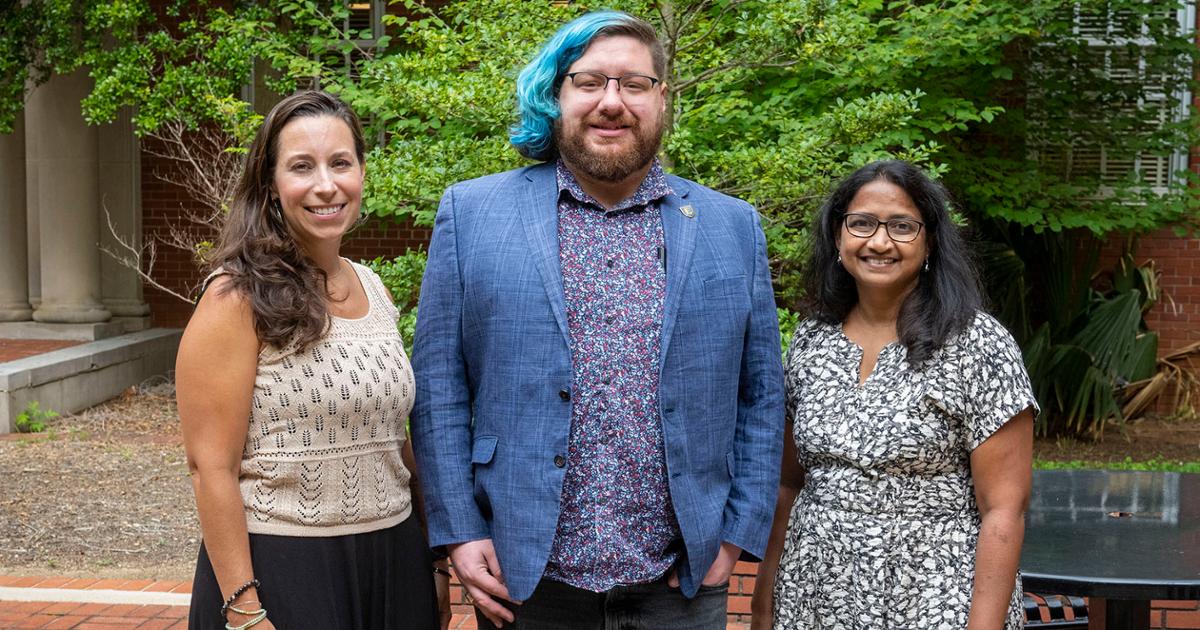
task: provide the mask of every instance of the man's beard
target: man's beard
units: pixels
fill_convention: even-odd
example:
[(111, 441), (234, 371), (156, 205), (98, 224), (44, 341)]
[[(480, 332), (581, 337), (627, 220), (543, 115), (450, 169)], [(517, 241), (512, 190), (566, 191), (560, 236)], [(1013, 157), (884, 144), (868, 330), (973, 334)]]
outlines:
[(621, 182), (634, 173), (648, 165), (655, 157), (661, 145), (662, 133), (661, 119), (652, 128), (638, 123), (630, 127), (633, 145), (615, 154), (599, 153), (588, 146), (585, 139), (589, 127), (581, 120), (580, 127), (573, 133), (569, 134), (564, 133), (562, 118), (557, 118), (554, 123), (555, 140), (560, 155), (567, 164), (595, 180), (612, 183)]

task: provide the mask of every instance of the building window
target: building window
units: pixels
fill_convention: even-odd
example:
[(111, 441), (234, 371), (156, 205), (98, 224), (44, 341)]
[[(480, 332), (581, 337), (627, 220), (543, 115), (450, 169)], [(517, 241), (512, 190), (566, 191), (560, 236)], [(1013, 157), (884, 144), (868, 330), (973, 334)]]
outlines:
[(354, 33), (357, 40), (363, 44), (373, 44), (383, 33), (382, 15), (385, 9), (383, 0), (373, 0), (366, 2), (349, 2), (349, 14), (345, 22), (345, 29), (347, 33)]
[(1062, 42), (1044, 45), (1034, 52), (1029, 95), (1030, 145), (1035, 158), (1049, 171), (1068, 183), (1095, 183), (1097, 196), (1105, 196), (1117, 185), (1137, 181), (1147, 189), (1162, 195), (1178, 174), (1189, 166), (1186, 150), (1164, 150), (1152, 139), (1168, 125), (1189, 117), (1191, 96), (1187, 88), (1186, 63), (1174, 63), (1157, 47), (1163, 33), (1174, 35), (1190, 33), (1196, 20), (1193, 2), (1181, 6), (1158, 2), (1145, 5), (1147, 10), (1134, 11), (1073, 4), (1064, 9), (1072, 31)]

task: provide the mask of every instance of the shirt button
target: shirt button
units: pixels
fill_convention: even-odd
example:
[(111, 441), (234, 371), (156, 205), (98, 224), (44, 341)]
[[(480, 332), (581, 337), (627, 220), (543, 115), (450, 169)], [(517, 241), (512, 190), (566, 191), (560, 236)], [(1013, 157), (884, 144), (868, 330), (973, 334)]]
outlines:
[(614, 317), (610, 315), (605, 318), (605, 322), (608, 324), (612, 324), (614, 321)]
[(564, 389), (559, 391), (559, 397), (564, 401), (570, 401), (570, 394), (568, 390)]
[(615, 264), (615, 260), (611, 258), (607, 260), (606, 264), (608, 268), (613, 268)]
[(554, 465), (559, 468), (563, 468), (566, 462), (565, 457), (561, 455), (556, 455), (554, 458)]

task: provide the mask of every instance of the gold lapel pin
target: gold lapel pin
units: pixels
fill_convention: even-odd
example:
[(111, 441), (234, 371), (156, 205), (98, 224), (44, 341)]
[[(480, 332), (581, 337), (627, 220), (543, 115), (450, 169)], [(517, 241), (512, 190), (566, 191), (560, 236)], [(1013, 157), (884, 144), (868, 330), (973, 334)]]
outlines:
[(684, 205), (679, 208), (681, 212), (686, 218), (690, 219), (696, 217), (696, 212), (694, 208), (690, 205)]

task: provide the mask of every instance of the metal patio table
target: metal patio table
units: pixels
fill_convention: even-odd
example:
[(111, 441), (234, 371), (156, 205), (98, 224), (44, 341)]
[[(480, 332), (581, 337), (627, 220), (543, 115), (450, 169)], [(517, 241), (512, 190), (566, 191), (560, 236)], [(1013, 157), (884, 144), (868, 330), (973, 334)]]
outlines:
[(1150, 600), (1200, 600), (1200, 474), (1125, 471), (1067, 470), (1035, 472), (1021, 564), (1025, 591), (1085, 596), (1089, 598), (1089, 629), (1141, 630), (1150, 628)]

